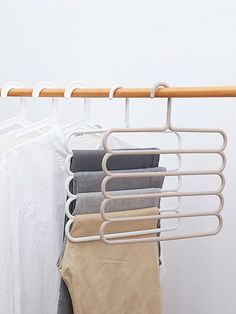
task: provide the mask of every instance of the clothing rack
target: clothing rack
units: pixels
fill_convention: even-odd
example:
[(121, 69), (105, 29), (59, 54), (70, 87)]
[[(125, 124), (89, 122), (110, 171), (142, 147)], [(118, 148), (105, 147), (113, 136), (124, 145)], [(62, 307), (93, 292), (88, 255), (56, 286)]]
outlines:
[[(225, 181), (223, 173), (226, 163), (224, 152), (227, 142), (227, 137), (223, 130), (218, 129), (194, 128), (178, 128), (172, 125), (171, 117), (172, 113), (172, 98), (207, 97), (236, 97), (236, 86), (228, 87), (169, 87), (169, 85), (163, 82), (158, 82), (151, 88), (126, 88), (119, 86), (114, 87), (110, 89), (106, 88), (88, 88), (81, 82), (72, 82), (64, 89), (57, 89), (53, 83), (47, 81), (37, 84), (33, 89), (25, 88), (21, 83), (14, 81), (4, 85), (1, 90), (1, 97), (21, 97), (22, 107), (22, 111), (24, 114), (25, 104), (25, 97), (52, 97), (55, 114), (57, 111), (57, 98), (61, 97), (65, 99), (72, 97), (80, 97), (86, 99), (84, 104), (85, 110), (90, 109), (86, 101), (89, 98), (109, 98), (110, 100), (114, 97), (126, 99), (125, 106), (126, 107), (125, 114), (126, 127), (122, 129), (115, 129), (105, 130), (99, 129), (77, 130), (70, 133), (65, 144), (68, 154), (65, 163), (66, 169), (69, 176), (65, 183), (68, 199), (65, 206), (65, 212), (69, 220), (66, 226), (65, 231), (67, 238), (73, 242), (80, 242), (98, 240), (100, 239), (107, 244), (173, 240), (208, 236), (217, 234), (222, 229), (222, 218), (220, 214), (224, 204), (224, 199), (222, 193), (225, 185)], [(172, 154), (177, 155), (179, 162), (178, 168), (167, 171), (164, 176), (174, 176), (178, 177), (179, 183), (175, 190), (171, 191), (166, 190), (156, 195), (138, 195), (113, 197), (106, 192), (106, 185), (109, 180), (113, 178), (121, 178), (149, 176), (158, 176), (162, 175), (145, 172), (141, 174), (115, 174), (108, 171), (106, 164), (107, 160), (113, 155), (127, 155), (153, 154), (153, 151), (143, 150), (128, 150), (116, 152), (109, 148), (107, 141), (108, 136), (112, 133), (122, 133), (125, 132), (131, 132), (138, 133), (143, 132), (166, 133), (173, 133), (178, 136), (179, 144), (179, 148), (166, 150), (161, 149), (155, 152), (155, 154)], [(169, 219), (176, 218), (179, 222), (181, 218), (196, 217), (213, 216), (218, 219), (218, 224), (216, 230), (200, 233), (192, 233), (187, 235), (173, 236), (166, 236), (133, 239), (117, 240), (109, 240), (109, 238), (120, 238), (134, 235), (132, 232), (115, 235), (105, 234), (105, 227), (109, 224), (119, 219), (110, 219), (106, 214), (106, 205), (113, 199), (124, 199), (170, 197), (177, 197), (179, 201), (184, 197), (190, 196), (216, 196), (219, 200), (219, 205), (216, 210), (206, 211), (199, 211), (188, 213), (179, 213), (179, 205), (165, 214), (161, 213), (155, 217), (120, 218), (120, 221), (144, 220), (156, 218), (160, 219)], [(74, 220), (74, 216), (70, 214), (69, 207), (72, 201), (75, 201), (77, 196), (70, 192), (69, 185), (73, 178), (73, 173), (71, 173), (69, 164), (72, 157), (72, 152), (69, 146), (69, 139), (77, 133), (81, 134), (100, 133), (104, 133), (103, 142), (105, 153), (102, 164), (102, 168), (106, 176), (101, 185), (101, 190), (104, 200), (101, 206), (100, 211), (103, 221), (99, 234), (90, 237), (80, 238), (73, 238), (70, 234), (70, 227)], [(153, 97), (167, 98), (167, 108), (165, 125), (159, 128), (130, 128), (129, 123), (129, 98), (155, 98)], [(220, 168), (206, 171), (202, 170), (196, 171), (180, 171), (182, 154), (213, 154), (221, 157), (221, 164)], [(197, 148), (185, 149), (181, 149), (181, 133), (190, 133), (217, 134), (221, 136), (223, 140), (222, 146), (214, 149), (195, 149)], [(182, 176), (200, 176), (198, 175), (206, 176), (213, 175), (219, 177), (221, 184), (217, 189), (209, 191), (190, 191), (192, 192), (179, 191), (182, 180)], [(176, 230), (176, 227), (163, 230), (160, 227), (152, 230), (140, 230), (134, 233), (140, 235)], [(87, 123), (90, 120), (86, 118)]]
[[(236, 86), (214, 86), (210, 87), (173, 87), (159, 88), (155, 93), (155, 97), (162, 98), (170, 97), (179, 98), (189, 98), (212, 97), (236, 97)], [(105, 98), (109, 97), (110, 88), (77, 88), (72, 92), (71, 97), (78, 97), (85, 98), (83, 97), (94, 98)], [(150, 98), (151, 88), (120, 88), (115, 91), (114, 96), (116, 98)], [(13, 88), (9, 90), (7, 97), (32, 97), (33, 88)], [(41, 97), (64, 97), (64, 93), (65, 89), (61, 88), (44, 88), (39, 95)]]

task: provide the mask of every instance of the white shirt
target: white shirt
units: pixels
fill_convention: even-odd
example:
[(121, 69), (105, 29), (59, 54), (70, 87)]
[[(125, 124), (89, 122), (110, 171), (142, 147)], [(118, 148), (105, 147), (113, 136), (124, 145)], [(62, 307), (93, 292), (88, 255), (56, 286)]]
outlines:
[(33, 134), (30, 134), (19, 137), (17, 137), (17, 133), (11, 132), (0, 136), (0, 160), (8, 150), (16, 146), (16, 145), (23, 144), (23, 143), (33, 139), (37, 135)]
[[(10, 243), (11, 243), (11, 234), (8, 205), (8, 196), (7, 177), (6, 172), (2, 169), (0, 169), (0, 210), (1, 214), (0, 225), (0, 313), (14, 313), (13, 280), (13, 267)], [(17, 133), (12, 131), (5, 134), (1, 134), (0, 139), (0, 160), (9, 149), (19, 144), (29, 140), (33, 138), (34, 134), (30, 134), (19, 138), (17, 137)]]
[[(0, 201), (6, 204), (1, 215), (6, 235), (4, 247), (5, 253), (2, 264), (7, 270), (2, 282), (5, 282), (6, 289), (4, 289), (2, 299), (7, 301), (0, 304), (0, 313), (9, 314), (55, 314), (57, 310), (59, 287), (60, 280), (56, 265), (57, 260), (62, 247), (62, 239), (64, 223), (64, 208), (66, 196), (64, 186), (67, 175), (65, 171), (65, 159), (67, 155), (64, 144), (64, 138), (59, 128), (55, 127), (51, 131), (23, 144), (17, 146), (7, 152), (2, 161), (2, 183), (7, 192), (6, 198)], [(101, 137), (86, 135), (79, 138), (77, 149), (97, 147), (101, 141)], [(110, 144), (112, 148), (121, 148), (128, 147), (120, 140), (110, 136)]]
[(1, 213), (0, 226), (0, 313), (13, 313), (14, 306), (13, 305), (13, 269), (10, 244), (10, 222), (8, 209), (7, 198), (6, 173), (2, 170), (0, 170), (0, 209)]

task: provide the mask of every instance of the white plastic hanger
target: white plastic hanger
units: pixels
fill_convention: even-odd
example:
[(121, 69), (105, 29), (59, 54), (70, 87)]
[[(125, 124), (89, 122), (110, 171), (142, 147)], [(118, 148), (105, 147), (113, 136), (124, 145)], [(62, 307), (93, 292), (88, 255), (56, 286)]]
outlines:
[[(17, 137), (20, 137), (32, 132), (39, 131), (43, 131), (43, 129), (47, 129), (47, 130), (58, 122), (58, 99), (53, 97), (52, 100), (52, 114), (50, 117), (36, 122), (31, 125), (25, 127), (18, 132)], [(38, 98), (39, 96), (41, 91), (46, 88), (53, 88), (56, 86), (52, 83), (47, 81), (44, 81), (39, 83), (33, 88), (32, 97), (34, 98)]]
[[(69, 187), (70, 183), (74, 178), (74, 174), (70, 169), (71, 160), (73, 156), (73, 152), (70, 146), (70, 139), (77, 134), (93, 136), (100, 136), (108, 131), (107, 129), (99, 129), (97, 130), (93, 128), (89, 128), (85, 129), (79, 125), (79, 129), (75, 130), (73, 130), (67, 134), (65, 142), (65, 147), (68, 153), (68, 154), (65, 161), (65, 165), (67, 172), (69, 176), (66, 181), (65, 183), (66, 191), (68, 196), (68, 200), (66, 201), (65, 210), (66, 214), (68, 218), (73, 220), (74, 216), (72, 216), (69, 209), (70, 207), (71, 202), (77, 198), (77, 195), (72, 194), (70, 191)], [(83, 84), (79, 82), (73, 82), (69, 84), (65, 90), (64, 97), (66, 98), (70, 98), (73, 91), (77, 86), (82, 84), (83, 88), (85, 88)], [(129, 104), (126, 98), (125, 122), (125, 124), (128, 128), (129, 124)], [(112, 100), (113, 98), (114, 93), (118, 88), (122, 88), (120, 86), (116, 86), (112, 88), (111, 87), (109, 94), (109, 99)], [(68, 238), (70, 237), (69, 231), (65, 231)], [(101, 146), (103, 140), (102, 136), (101, 141), (98, 146)], [(79, 120), (82, 121), (84, 120)]]
[[(91, 122), (91, 106), (90, 99), (86, 98), (84, 98), (84, 116), (82, 119), (73, 122), (64, 126), (63, 130), (66, 134), (76, 128), (83, 128), (89, 129), (87, 128), (93, 129), (100, 128), (102, 127), (98, 125)], [(70, 83), (69, 83), (65, 89), (64, 94), (64, 98), (69, 99), (70, 99), (74, 90), (80, 88), (86, 88), (87, 86), (83, 83), (79, 81), (75, 81)]]
[[(14, 117), (4, 121), (0, 122), (0, 128), (1, 130), (12, 126), (25, 126), (30, 124), (30, 120), (29, 122), (26, 118), (26, 99), (25, 97), (21, 97), (20, 100), (20, 114)], [(8, 93), (11, 89), (16, 88), (20, 88), (24, 87), (22, 84), (16, 81), (12, 81), (7, 83), (2, 87), (1, 92), (1, 98), (6, 98), (8, 97)]]
[[(130, 127), (129, 110), (129, 98), (125, 98), (125, 127), (128, 128)], [(122, 88), (122, 86), (115, 86), (111, 88), (109, 94), (109, 100), (112, 100), (114, 98), (114, 94), (117, 89)]]

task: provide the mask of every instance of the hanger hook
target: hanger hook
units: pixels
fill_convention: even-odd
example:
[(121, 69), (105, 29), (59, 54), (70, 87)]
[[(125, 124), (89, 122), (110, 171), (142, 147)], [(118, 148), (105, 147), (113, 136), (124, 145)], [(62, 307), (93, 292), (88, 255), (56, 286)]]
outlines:
[[(130, 103), (129, 105), (129, 98), (125, 98), (125, 127), (128, 128), (130, 127), (130, 122), (129, 107)], [(124, 87), (121, 86), (115, 86), (111, 88), (109, 92), (109, 100), (112, 100), (114, 98), (114, 94), (117, 89), (122, 88)]]
[[(24, 88), (24, 85), (21, 83), (17, 81), (10, 81), (3, 85), (3, 87), (1, 89), (1, 98), (6, 98), (8, 97), (8, 93), (11, 89), (16, 88)], [(26, 116), (26, 97), (20, 97), (21, 111), (21, 115), (24, 119)]]
[[(40, 93), (43, 89), (48, 88), (55, 88), (56, 86), (55, 84), (49, 81), (42, 81), (35, 85), (32, 92), (32, 97), (34, 98), (38, 98), (40, 95)], [(56, 121), (58, 117), (58, 99), (54, 97), (52, 97), (52, 107), (53, 112), (52, 116)]]
[[(166, 127), (170, 129), (170, 131), (172, 127), (171, 124), (171, 118), (172, 102), (172, 98), (169, 97), (167, 100), (167, 108), (166, 123)], [(159, 88), (167, 88), (170, 86), (167, 83), (163, 82), (158, 82), (152, 86), (150, 93), (150, 97), (152, 100), (155, 96), (156, 92)]]
[[(70, 83), (66, 86), (64, 93), (64, 98), (68, 99), (71, 98), (72, 94), (75, 89), (84, 88), (85, 88), (89, 87), (80, 81), (74, 81)], [(84, 98), (84, 112), (86, 122), (91, 120), (91, 104), (89, 99), (88, 98)]]

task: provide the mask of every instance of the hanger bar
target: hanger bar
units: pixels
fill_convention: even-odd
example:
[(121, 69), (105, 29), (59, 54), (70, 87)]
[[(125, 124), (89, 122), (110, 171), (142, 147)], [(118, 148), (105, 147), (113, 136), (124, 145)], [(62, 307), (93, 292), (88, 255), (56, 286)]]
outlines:
[[(218, 87), (175, 87), (159, 88), (156, 92), (155, 97), (165, 98), (168, 97), (182, 98), (201, 97), (236, 97), (236, 86), (220, 86)], [(119, 88), (114, 93), (114, 97), (121, 98), (150, 98), (150, 88)], [(110, 88), (82, 88), (73, 90), (72, 97), (105, 98), (109, 97)], [(40, 93), (39, 97), (64, 97), (64, 89), (60, 88), (44, 88)], [(8, 96), (15, 97), (32, 97), (32, 88), (13, 88), (8, 92)]]

